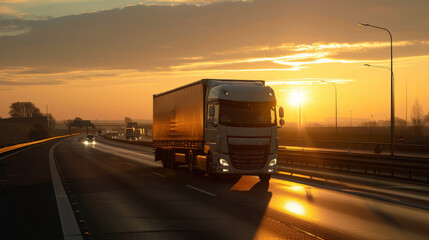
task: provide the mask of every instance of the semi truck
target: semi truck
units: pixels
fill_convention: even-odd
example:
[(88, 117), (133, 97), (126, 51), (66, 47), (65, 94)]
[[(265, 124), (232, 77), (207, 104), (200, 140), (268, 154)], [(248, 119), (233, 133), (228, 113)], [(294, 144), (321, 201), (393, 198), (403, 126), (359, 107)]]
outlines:
[(191, 173), (205, 171), (210, 179), (214, 179), (223, 174), (246, 175), (258, 175), (261, 181), (269, 181), (272, 174), (277, 171), (277, 162), (278, 142), (277, 129), (284, 124), (284, 113), (283, 108), (277, 106), (275, 94), (271, 87), (265, 86), (265, 82), (261, 80), (204, 79), (161, 93), (153, 95), (153, 146), (155, 154), (155, 161), (162, 161), (164, 168), (174, 168), (180, 165), (187, 165)]
[(140, 133), (136, 128), (137, 128), (137, 122), (127, 122), (127, 125), (125, 131), (125, 138), (128, 140), (137, 140), (138, 136), (139, 138), (141, 134)]

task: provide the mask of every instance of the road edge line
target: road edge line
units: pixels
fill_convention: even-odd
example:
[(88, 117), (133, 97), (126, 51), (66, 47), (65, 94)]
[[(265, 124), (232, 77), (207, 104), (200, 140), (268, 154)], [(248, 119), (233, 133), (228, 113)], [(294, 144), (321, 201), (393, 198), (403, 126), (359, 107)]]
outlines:
[[(23, 149), (19, 150), (15, 152), (9, 153), (8, 155), (1, 157), (0, 156), (0, 161), (5, 159), (9, 157), (19, 153), (23, 151), (25, 151), (38, 146), (48, 143), (49, 142), (44, 142), (42, 143), (41, 143), (37, 145), (35, 145), (29, 146)], [(3, 152), (6, 153), (8, 152)]]
[(54, 145), (50, 150), (49, 155), (49, 163), (51, 175), (52, 183), (54, 190), (60, 219), (64, 238), (66, 240), (83, 240), (81, 231), (78, 225), (70, 204), (69, 199), (66, 193), (61, 180), (59, 176), (58, 170), (55, 163), (54, 156), (54, 149), (58, 144), (62, 143), (65, 139), (64, 139)]
[[(6, 153), (10, 151), (25, 147), (30, 146), (32, 146), (36, 144), (48, 142), (48, 141), (60, 138), (62, 138), (77, 135), (82, 133), (73, 133), (75, 134), (70, 134), (57, 136), (43, 139), (35, 141), (25, 143), (17, 144), (6, 147), (0, 148), (0, 154)], [(14, 155), (13, 154), (13, 153), (9, 155), (8, 156)]]

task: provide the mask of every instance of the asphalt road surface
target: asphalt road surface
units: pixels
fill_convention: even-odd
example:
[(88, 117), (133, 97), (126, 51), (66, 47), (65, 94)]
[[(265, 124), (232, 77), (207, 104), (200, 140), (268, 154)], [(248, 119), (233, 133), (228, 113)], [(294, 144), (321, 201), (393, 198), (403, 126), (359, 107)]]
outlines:
[[(161, 164), (154, 162), (151, 150), (135, 150), (105, 143), (84, 145), (84, 136), (80, 135), (62, 140), (53, 150), (53, 155), (61, 181), (70, 201), (67, 207), (72, 209), (75, 221), (86, 239), (271, 239), (427, 239), (428, 233), (429, 211), (365, 196), (353, 194), (292, 182), (279, 177), (271, 179), (270, 183), (261, 183), (256, 176), (226, 177), (214, 183), (203, 176), (191, 176), (185, 168), (175, 170), (162, 168)], [(64, 204), (58, 204), (58, 192), (53, 190), (57, 180), (52, 181), (49, 163), (49, 152), (60, 139), (35, 146), (9, 156), (0, 157), (1, 216), (0, 239), (56, 239), (77, 237), (66, 233), (70, 219), (61, 210)]]

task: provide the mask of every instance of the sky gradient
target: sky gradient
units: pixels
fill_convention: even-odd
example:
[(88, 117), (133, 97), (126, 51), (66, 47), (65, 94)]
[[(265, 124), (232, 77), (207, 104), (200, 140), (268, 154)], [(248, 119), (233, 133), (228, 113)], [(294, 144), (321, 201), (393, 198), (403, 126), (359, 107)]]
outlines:
[(415, 99), (419, 99), (425, 113), (429, 110), (428, 80), (429, 52), (429, 2), (392, 0), (330, 1), (305, 0), (301, 1), (275, 0), (230, 1), (120, 1), (124, 6), (116, 5), (118, 1), (0, 0), (0, 117), (7, 117), (8, 107), (13, 101), (32, 101), (43, 110), (46, 103), (56, 119), (68, 119), (78, 116), (88, 119), (121, 119), (125, 116), (142, 119), (152, 119), (152, 94), (157, 93), (204, 78), (263, 79), (276, 90), (279, 105), (284, 105), (286, 112), (286, 122), (298, 121), (297, 106), (290, 103), (290, 96), (300, 90), (303, 96), (302, 113), (304, 121), (322, 121), (335, 116), (333, 86), (320, 80), (336, 82), (338, 90), (338, 112), (340, 118), (362, 118), (384, 120), (390, 116), (390, 72), (386, 69), (364, 67), (365, 64), (390, 67), (390, 44), (387, 32), (357, 25), (361, 22), (387, 27), (393, 33), (396, 106), (396, 115), (405, 119), (406, 84), (408, 80), (408, 115)]

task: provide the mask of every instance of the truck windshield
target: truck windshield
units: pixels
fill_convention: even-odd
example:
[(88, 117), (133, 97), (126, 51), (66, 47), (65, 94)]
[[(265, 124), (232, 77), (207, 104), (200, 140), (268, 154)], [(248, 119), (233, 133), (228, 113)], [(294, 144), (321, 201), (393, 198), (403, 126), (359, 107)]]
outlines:
[(255, 127), (261, 127), (276, 126), (276, 121), (275, 102), (241, 102), (224, 100), (220, 100), (220, 124), (228, 126)]

